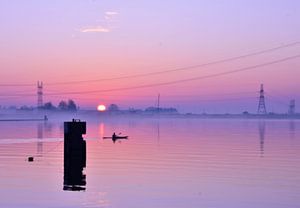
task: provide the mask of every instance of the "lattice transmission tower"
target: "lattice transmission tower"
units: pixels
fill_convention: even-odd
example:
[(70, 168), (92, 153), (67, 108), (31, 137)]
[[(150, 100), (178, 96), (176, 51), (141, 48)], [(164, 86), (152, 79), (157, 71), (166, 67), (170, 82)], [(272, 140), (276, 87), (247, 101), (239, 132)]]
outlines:
[(38, 81), (37, 84), (37, 108), (41, 108), (43, 105), (43, 82)]
[(260, 92), (259, 92), (260, 94), (259, 98), (259, 102), (258, 107), (257, 114), (267, 114), (267, 112), (265, 102), (265, 98), (263, 84), (261, 84)]

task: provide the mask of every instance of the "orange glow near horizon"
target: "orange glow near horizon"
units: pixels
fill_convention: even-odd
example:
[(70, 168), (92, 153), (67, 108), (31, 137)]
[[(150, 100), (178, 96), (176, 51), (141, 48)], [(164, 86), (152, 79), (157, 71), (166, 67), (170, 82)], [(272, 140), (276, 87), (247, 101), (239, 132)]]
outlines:
[(97, 106), (97, 110), (101, 112), (105, 111), (106, 110), (106, 106), (102, 104), (101, 104)]

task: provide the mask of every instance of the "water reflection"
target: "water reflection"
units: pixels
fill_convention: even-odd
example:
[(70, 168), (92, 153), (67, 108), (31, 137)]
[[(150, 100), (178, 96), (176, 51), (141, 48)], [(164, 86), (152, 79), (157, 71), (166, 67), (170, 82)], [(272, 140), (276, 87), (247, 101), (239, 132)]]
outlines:
[(260, 148), (260, 157), (263, 157), (264, 153), (264, 149), (265, 137), (265, 121), (260, 121), (258, 125), (259, 132)]
[(290, 137), (292, 138), (296, 137), (295, 136), (296, 125), (294, 120), (290, 120), (289, 123), (289, 127)]
[[(296, 139), (298, 135), (298, 120), (291, 121), (287, 120), (213, 120), (195, 119), (187, 120), (181, 119), (173, 120), (169, 119), (151, 120), (142, 120), (133, 121), (129, 127), (127, 120), (103, 121), (88, 122), (87, 147), (88, 151), (87, 158), (83, 160), (75, 159), (68, 159), (62, 160), (63, 148), (57, 144), (65, 134), (60, 134), (59, 128), (62, 122), (48, 122), (0, 123), (0, 127), (3, 133), (0, 139), (0, 182), (3, 187), (9, 187), (1, 191), (0, 207), (43, 207), (47, 204), (56, 207), (201, 207), (251, 207), (254, 203), (256, 208), (274, 207), (274, 204), (279, 204), (278, 208), (295, 207), (299, 204), (298, 194), (300, 190), (299, 182), (300, 140)], [(119, 133), (120, 129), (131, 137), (126, 141), (121, 141), (127, 145), (114, 145), (111, 140), (98, 142), (99, 136), (111, 136), (113, 132)], [(31, 163), (26, 162), (25, 157), (37, 152), (37, 134), (43, 144), (43, 160), (38, 159)], [(290, 133), (295, 133), (295, 139), (290, 142), (288, 140)], [(47, 130), (51, 123), (53, 127), (51, 132)], [(18, 200), (11, 199), (18, 194)], [(85, 171), (88, 164), (90, 168)], [(161, 140), (158, 146), (159, 136)]]
[(100, 123), (98, 129), (99, 127), (99, 132), (100, 138), (103, 138), (104, 136), (104, 132), (105, 134), (104, 129), (105, 127), (103, 122)]
[(160, 141), (160, 123), (158, 119), (157, 124), (157, 144), (159, 147)]
[(41, 122), (37, 123), (37, 156), (42, 156), (43, 154), (43, 139), (46, 138), (52, 137), (53, 129), (53, 125), (47, 121), (43, 121), (45, 122)]
[(83, 191), (87, 189), (85, 188), (86, 182), (86, 176), (83, 172), (83, 171), (86, 166), (86, 158), (83, 159), (78, 161), (76, 158), (66, 158), (65, 156), (64, 161), (64, 185), (63, 190), (72, 191)]
[(86, 180), (86, 176), (83, 172), (83, 170), (86, 166), (86, 143), (83, 139), (82, 134), (86, 134), (86, 123), (79, 120), (74, 120), (73, 118), (73, 122), (64, 122), (64, 185), (63, 190), (72, 191), (81, 191), (85, 190)]
[(114, 143), (119, 140), (119, 141), (123, 140), (127, 140), (129, 138), (126, 136), (122, 137), (112, 137), (112, 139), (113, 143)]
[(128, 138), (128, 136), (119, 136), (115, 135), (115, 132), (112, 137), (103, 137), (103, 139), (111, 139), (113, 142), (114, 143), (117, 141), (121, 142), (121, 140), (127, 140)]
[(37, 147), (37, 156), (42, 156), (43, 152), (43, 135), (44, 127), (44, 123), (38, 123), (37, 126), (37, 140), (38, 138)]

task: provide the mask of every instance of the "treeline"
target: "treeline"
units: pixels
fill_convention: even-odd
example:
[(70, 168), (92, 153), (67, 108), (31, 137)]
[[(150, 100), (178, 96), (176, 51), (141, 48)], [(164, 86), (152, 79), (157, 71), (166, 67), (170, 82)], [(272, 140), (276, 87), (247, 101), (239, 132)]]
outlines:
[(60, 103), (56, 106), (51, 103), (53, 102), (47, 102), (41, 107), (39, 107), (39, 109), (48, 110), (54, 110), (71, 111), (77, 111), (78, 109), (78, 107), (74, 101), (70, 99), (71, 100), (65, 101), (63, 100), (59, 102)]

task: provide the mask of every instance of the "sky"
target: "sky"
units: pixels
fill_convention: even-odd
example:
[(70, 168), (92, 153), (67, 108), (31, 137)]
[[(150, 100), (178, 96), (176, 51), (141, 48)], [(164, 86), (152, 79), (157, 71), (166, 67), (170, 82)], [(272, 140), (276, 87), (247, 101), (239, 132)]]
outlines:
[[(258, 94), (260, 83), (265, 84), (267, 111), (286, 112), (290, 98), (300, 100), (300, 57), (300, 1), (292, 0), (214, 0), (210, 1), (194, 0), (185, 1), (173, 0), (158, 1), (128, 0), (12, 0), (2, 0), (0, 4), (0, 105), (5, 106), (13, 105), (18, 106), (26, 105), (37, 106), (36, 85), (37, 81), (44, 81), (44, 102), (51, 101), (56, 104), (63, 99), (74, 99), (81, 108), (94, 109), (99, 103), (107, 105), (115, 103), (125, 110), (130, 107), (141, 108), (156, 105), (158, 93), (162, 107), (175, 107), (182, 112), (209, 113), (239, 113), (245, 111), (256, 112), (258, 103)], [(277, 49), (255, 55), (219, 63), (215, 62), (267, 50), (277, 48)], [(250, 69), (238, 71), (245, 68)], [(264, 65), (259, 67), (252, 66)]]

